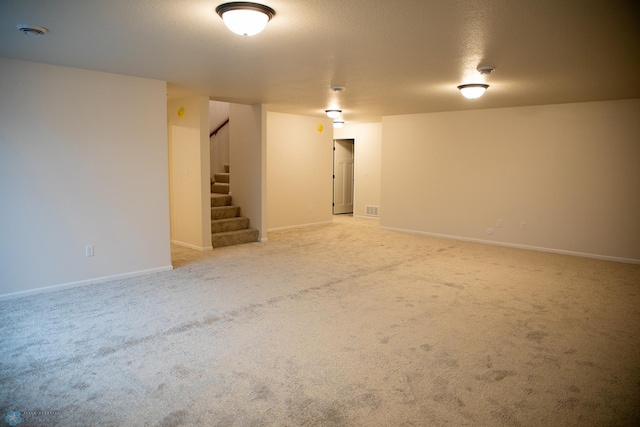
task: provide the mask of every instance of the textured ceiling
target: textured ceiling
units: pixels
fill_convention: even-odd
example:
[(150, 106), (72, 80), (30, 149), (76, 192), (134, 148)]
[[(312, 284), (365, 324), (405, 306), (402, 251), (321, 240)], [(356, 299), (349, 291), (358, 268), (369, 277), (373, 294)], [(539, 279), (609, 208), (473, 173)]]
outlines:
[[(347, 122), (379, 121), (383, 115), (635, 98), (640, 98), (640, 4), (635, 0), (280, 0), (264, 0), (277, 14), (263, 33), (249, 38), (230, 33), (214, 10), (222, 1), (188, 0), (0, 0), (0, 56), (169, 81), (169, 97), (195, 92), (219, 101), (268, 104), (269, 110), (307, 115), (322, 115), (324, 109), (339, 105)], [(467, 101), (456, 91), (457, 84), (486, 81), (491, 86), (481, 99)], [(45, 26), (51, 31), (43, 37), (24, 36), (16, 29), (19, 23)], [(480, 64), (496, 66), (495, 73), (482, 77), (475, 69)], [(331, 85), (345, 86), (347, 90), (337, 95), (330, 90)]]

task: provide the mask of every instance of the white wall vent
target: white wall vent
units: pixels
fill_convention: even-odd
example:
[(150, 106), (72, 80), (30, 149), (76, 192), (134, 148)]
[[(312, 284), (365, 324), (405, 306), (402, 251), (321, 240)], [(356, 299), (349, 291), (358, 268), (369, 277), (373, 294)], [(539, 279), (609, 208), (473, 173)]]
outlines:
[(374, 206), (366, 205), (366, 215), (369, 216), (379, 216), (379, 208), (378, 206)]

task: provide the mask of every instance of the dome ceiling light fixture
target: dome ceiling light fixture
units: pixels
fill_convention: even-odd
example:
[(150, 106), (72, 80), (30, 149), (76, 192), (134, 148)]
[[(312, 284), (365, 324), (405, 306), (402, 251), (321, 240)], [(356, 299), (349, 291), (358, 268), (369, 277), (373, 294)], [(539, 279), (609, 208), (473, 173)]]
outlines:
[(46, 28), (41, 26), (35, 25), (28, 25), (21, 24), (17, 25), (17, 27), (23, 34), (28, 35), (37, 36), (41, 36), (49, 32), (50, 31)]
[(481, 97), (489, 86), (490, 85), (484, 84), (465, 84), (457, 86), (463, 96), (468, 99), (475, 99)]
[[(340, 128), (344, 125), (344, 121), (342, 119), (334, 120), (338, 118), (342, 115), (342, 110), (335, 108), (331, 108), (324, 111), (330, 119), (334, 119), (333, 126), (335, 128)], [(330, 88), (334, 95), (332, 96), (333, 100), (329, 105), (336, 106), (340, 105), (339, 100), (338, 102), (339, 95), (345, 88), (344, 86), (332, 85)]]
[[(469, 84), (464, 84), (457, 86), (463, 96), (468, 99), (475, 99), (481, 97), (489, 86), (488, 84), (480, 83), (473, 83)], [(485, 75), (491, 74), (495, 69), (495, 67), (489, 66), (478, 66), (477, 70), (480, 74)]]
[(228, 2), (220, 5), (216, 7), (216, 12), (223, 20), (226, 26), (234, 33), (245, 36), (251, 36), (259, 33), (265, 28), (267, 24), (275, 15), (275, 11), (271, 8), (261, 4), (249, 2)]
[(325, 112), (329, 118), (330, 118), (334, 119), (339, 117), (342, 112), (342, 110), (336, 109), (327, 109), (329, 110), (325, 110)]

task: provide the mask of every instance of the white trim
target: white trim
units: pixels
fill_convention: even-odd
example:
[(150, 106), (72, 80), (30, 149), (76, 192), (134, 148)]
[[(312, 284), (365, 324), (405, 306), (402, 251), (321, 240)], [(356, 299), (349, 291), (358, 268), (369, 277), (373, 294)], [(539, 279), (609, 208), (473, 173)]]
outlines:
[(262, 242), (267, 242), (268, 240), (268, 238), (266, 237), (262, 238), (260, 238), (259, 237), (258, 242), (264, 243)]
[(484, 244), (507, 247), (551, 253), (589, 258), (597, 259), (601, 260), (634, 264), (640, 264), (640, 260), (587, 253), (549, 248), (503, 242), (499, 242), (487, 240), (432, 233), (398, 228), (382, 226), (380, 228), (388, 230), (412, 234), (416, 234), (447, 239), (466, 241)]
[(304, 228), (315, 226), (323, 225), (332, 224), (332, 221), (325, 221), (323, 222), (311, 223), (282, 227), (270, 229), (266, 230), (269, 232), (278, 231), (282, 231), (291, 229)]
[(78, 287), (107, 282), (110, 281), (135, 277), (160, 272), (173, 270), (173, 265), (144, 270), (90, 279), (69, 283), (50, 286), (29, 290), (0, 295), (0, 301), (14, 299), (42, 293), (47, 293)]
[(380, 219), (380, 218), (376, 216), (364, 215), (357, 215), (353, 214), (354, 218), (359, 218), (372, 220), (379, 221)]
[(174, 240), (171, 240), (170, 243), (175, 245), (184, 247), (204, 252), (207, 251), (212, 251), (213, 247), (212, 246), (204, 247), (199, 246)]

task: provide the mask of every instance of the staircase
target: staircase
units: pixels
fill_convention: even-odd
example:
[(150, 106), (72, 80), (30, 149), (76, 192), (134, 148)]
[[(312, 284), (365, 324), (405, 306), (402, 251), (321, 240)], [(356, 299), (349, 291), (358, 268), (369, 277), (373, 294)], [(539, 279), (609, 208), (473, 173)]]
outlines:
[(253, 242), (257, 242), (259, 231), (254, 229), (249, 229), (249, 219), (245, 217), (240, 217), (240, 207), (232, 206), (232, 198), (229, 194), (229, 165), (225, 165), (225, 173), (215, 173), (213, 182), (211, 184), (211, 212), (212, 244), (213, 248)]

